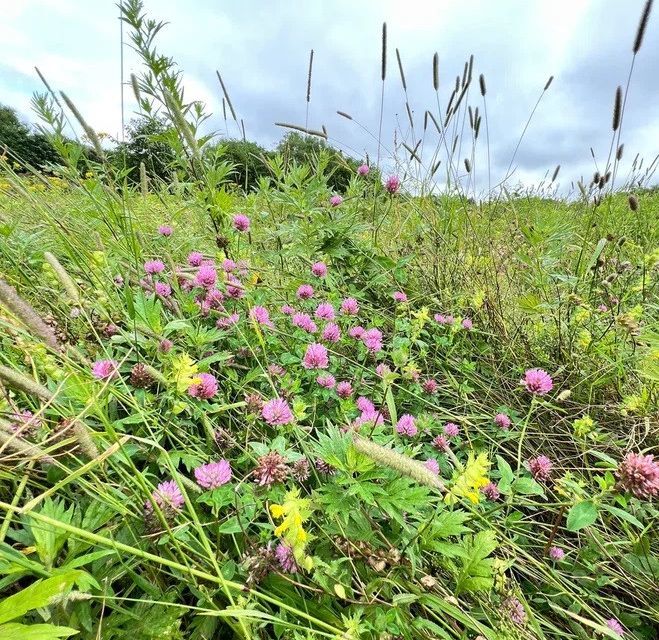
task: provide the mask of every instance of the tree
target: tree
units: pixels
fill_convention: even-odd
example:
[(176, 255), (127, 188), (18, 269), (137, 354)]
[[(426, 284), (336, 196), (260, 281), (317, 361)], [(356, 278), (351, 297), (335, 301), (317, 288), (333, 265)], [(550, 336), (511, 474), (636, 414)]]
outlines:
[(259, 178), (269, 173), (264, 160), (269, 156), (269, 152), (255, 142), (238, 139), (229, 139), (219, 143), (223, 159), (234, 165), (234, 171), (229, 179), (248, 192), (257, 187)]

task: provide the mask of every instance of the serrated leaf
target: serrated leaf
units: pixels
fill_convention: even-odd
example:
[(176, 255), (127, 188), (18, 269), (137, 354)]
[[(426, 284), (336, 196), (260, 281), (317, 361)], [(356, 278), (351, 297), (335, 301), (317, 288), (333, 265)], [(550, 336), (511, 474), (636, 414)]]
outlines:
[(456, 593), (488, 590), (493, 585), (492, 568), (493, 560), (487, 557), (496, 549), (497, 545), (495, 531), (486, 530), (480, 532), (471, 538), (467, 538), (464, 543), (467, 558), (462, 560), (462, 566), (458, 573), (456, 580)]

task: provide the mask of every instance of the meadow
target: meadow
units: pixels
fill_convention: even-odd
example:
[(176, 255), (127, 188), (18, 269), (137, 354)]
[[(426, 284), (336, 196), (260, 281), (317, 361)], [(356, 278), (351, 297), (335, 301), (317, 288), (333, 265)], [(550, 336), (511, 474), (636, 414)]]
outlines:
[[(69, 98), (49, 88), (34, 100), (35, 110), (61, 162), (46, 169), (24, 165), (6, 149), (0, 170), (0, 640), (280, 638), (502, 640), (657, 639), (659, 632), (659, 420), (659, 193), (645, 186), (643, 169), (615, 182), (624, 150), (619, 136), (627, 93), (620, 88), (614, 99), (611, 151), (601, 171), (564, 198), (556, 190), (559, 167), (536, 190), (513, 192), (503, 185), (483, 196), (473, 188), (474, 156), (458, 157), (454, 135), (461, 130), (463, 153), (483, 140), (476, 102), (487, 97), (485, 82), (466, 67), (446, 111), (425, 116), (426, 130), (439, 135), (433, 162), (422, 164), (415, 146), (404, 143), (381, 170), (373, 158), (358, 159), (341, 194), (332, 188), (330, 152), (322, 149), (302, 163), (277, 153), (263, 160), (265, 173), (249, 191), (230, 179), (239, 170), (204, 131), (204, 105), (184, 102), (182, 72), (154, 47), (160, 24), (147, 18), (138, 0), (122, 4), (132, 43), (144, 61), (144, 72), (130, 79), (143, 117), (165, 117), (168, 135), (157, 139), (172, 153), (166, 180), (141, 167), (139, 183), (107, 159), (104, 145)], [(632, 46), (634, 59), (641, 46), (652, 2), (648, 2)], [(79, 141), (64, 135), (71, 120), (84, 134)], [(305, 137), (327, 135), (299, 126)], [(443, 171), (442, 189), (433, 181)]]

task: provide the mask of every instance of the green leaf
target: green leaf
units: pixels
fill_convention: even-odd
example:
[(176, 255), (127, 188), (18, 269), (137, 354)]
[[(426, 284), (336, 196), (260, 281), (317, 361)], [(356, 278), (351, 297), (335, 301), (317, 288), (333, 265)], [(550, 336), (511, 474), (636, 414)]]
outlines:
[(386, 392), (386, 402), (388, 410), (390, 414), (391, 419), (391, 423), (395, 425), (397, 422), (397, 414), (396, 407), (390, 385)]
[(462, 560), (462, 566), (456, 578), (456, 593), (488, 590), (493, 586), (492, 567), (493, 560), (487, 557), (496, 549), (497, 545), (495, 532), (491, 530), (486, 530), (480, 532), (471, 538), (467, 538), (464, 543), (467, 558)]
[(619, 518), (628, 522), (638, 528), (642, 530), (644, 526), (638, 519), (631, 514), (624, 510), (619, 508), (607, 505), (602, 505), (602, 508), (617, 516)]
[(544, 495), (544, 488), (532, 478), (523, 477), (516, 480), (512, 485), (513, 492), (525, 495)]
[(512, 484), (514, 480), (514, 474), (511, 467), (505, 459), (498, 455), (496, 456), (497, 462), (497, 467), (500, 474), (500, 480), (498, 484), (498, 487), (501, 493), (505, 494), (509, 493)]
[(449, 538), (447, 537), (461, 535), (470, 531), (468, 527), (464, 526), (465, 522), (470, 519), (470, 515), (466, 511), (460, 510), (450, 511), (446, 510), (437, 517), (431, 527), (429, 538), (431, 540)]
[(598, 509), (592, 501), (584, 501), (575, 505), (569, 510), (566, 525), (569, 531), (575, 532), (594, 523), (597, 519), (598, 513)]
[(79, 633), (78, 630), (68, 627), (57, 626), (48, 624), (37, 624), (29, 626), (17, 623), (11, 623), (4, 625), (0, 625), (0, 637), (3, 640), (48, 640), (56, 638), (65, 638)]
[(6, 598), (0, 604), (0, 624), (19, 618), (29, 611), (46, 606), (57, 596), (68, 592), (78, 578), (83, 574), (79, 571), (72, 571), (36, 582), (21, 591)]

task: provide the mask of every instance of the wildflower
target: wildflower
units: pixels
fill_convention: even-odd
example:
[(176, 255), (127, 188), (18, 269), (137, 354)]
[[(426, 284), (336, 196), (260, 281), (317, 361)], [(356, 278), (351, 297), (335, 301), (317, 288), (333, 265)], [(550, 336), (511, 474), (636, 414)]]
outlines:
[(512, 422), (510, 418), (507, 414), (503, 413), (499, 413), (495, 415), (493, 420), (495, 425), (503, 430), (508, 430), (510, 427)]
[(427, 394), (431, 395), (436, 393), (438, 388), (438, 383), (433, 379), (428, 379), (423, 382), (422, 387), (423, 391)]
[(401, 435), (414, 436), (417, 434), (418, 430), (416, 426), (414, 417), (409, 414), (405, 414), (400, 417), (397, 423), (396, 428), (397, 433)]
[(147, 367), (142, 363), (137, 363), (131, 368), (130, 383), (131, 385), (137, 388), (147, 389), (153, 385), (156, 380)]
[(361, 337), (361, 339), (367, 348), (370, 352), (374, 353), (382, 349), (382, 334), (377, 328), (372, 328), (365, 331)]
[(206, 489), (215, 489), (227, 483), (231, 480), (232, 474), (230, 463), (224, 459), (217, 462), (213, 462), (202, 465), (194, 470), (195, 479), (200, 486)]
[(315, 317), (319, 319), (329, 320), (333, 320), (335, 318), (335, 314), (334, 307), (329, 303), (320, 303), (315, 312)]
[(394, 292), (393, 297), (394, 301), (398, 303), (403, 303), (408, 301), (407, 295), (403, 292), (401, 291), (398, 291)]
[(292, 317), (292, 324), (310, 333), (315, 333), (317, 330), (317, 326), (308, 314), (304, 313), (295, 313)]
[(327, 265), (323, 262), (317, 262), (312, 265), (311, 272), (317, 277), (321, 278), (327, 276)]
[(497, 501), (500, 497), (500, 492), (498, 486), (494, 482), (490, 482), (482, 487), (481, 491), (486, 498), (491, 501)]
[(341, 398), (348, 398), (353, 393), (353, 389), (351, 383), (347, 381), (343, 381), (336, 384), (336, 389), (337, 395)]
[(114, 276), (113, 279), (114, 284), (118, 287), (120, 287), (124, 284), (124, 280), (122, 276), (118, 274), (119, 275)]
[(262, 418), (269, 424), (275, 426), (285, 425), (291, 423), (294, 418), (289, 406), (285, 399), (277, 397), (264, 403), (262, 409)]
[(521, 602), (515, 597), (509, 595), (502, 603), (502, 608), (512, 623), (518, 626), (522, 626), (525, 624), (527, 617), (526, 612)]
[(332, 196), (331, 196), (329, 201), (331, 206), (333, 207), (337, 207), (342, 204), (343, 200), (343, 199), (340, 195), (336, 194)]
[(284, 304), (280, 309), (281, 312), (286, 315), (292, 315), (295, 313), (295, 309), (291, 306), (287, 304)]
[(204, 259), (202, 253), (196, 251), (192, 251), (187, 257), (187, 261), (190, 266), (195, 267), (199, 267), (202, 263)]
[(434, 319), (437, 323), (442, 324), (446, 324), (446, 318), (443, 314), (439, 314), (439, 313), (434, 315)]
[(597, 308), (597, 310), (601, 313), (605, 313), (609, 310), (608, 309), (607, 305), (603, 304), (600, 304)]
[(280, 365), (276, 363), (273, 363), (268, 366), (268, 372), (271, 376), (275, 377), (279, 377), (284, 376), (286, 372), (284, 368)]
[(370, 168), (367, 164), (363, 164), (358, 167), (357, 171), (358, 175), (362, 176), (366, 176), (369, 172)]
[(560, 561), (564, 558), (565, 554), (564, 550), (562, 548), (555, 546), (551, 546), (549, 550), (549, 556), (552, 560), (556, 561)]
[(428, 470), (437, 475), (439, 475), (439, 465), (436, 459), (432, 458), (425, 460), (424, 466), (428, 469)]
[(446, 436), (451, 437), (456, 437), (459, 433), (459, 428), (457, 424), (448, 421), (444, 427), (443, 431)]
[(432, 444), (434, 447), (442, 451), (445, 451), (449, 449), (449, 445), (448, 441), (446, 437), (442, 435), (438, 435), (433, 439)]
[(261, 397), (258, 393), (249, 393), (244, 396), (244, 400), (246, 405), (246, 409), (248, 413), (255, 415), (260, 414), (264, 405), (263, 399)]
[(303, 367), (307, 369), (326, 369), (329, 365), (328, 352), (324, 345), (317, 343), (310, 343), (307, 347), (302, 363)]
[(387, 178), (384, 184), (386, 190), (391, 194), (397, 193), (400, 188), (401, 182), (398, 176), (392, 175)]
[(304, 523), (309, 519), (312, 510), (311, 503), (309, 499), (299, 497), (300, 493), (297, 488), (286, 493), (281, 504), (270, 504), (270, 512), (275, 519), (282, 520), (273, 533), (281, 538), (292, 550), (296, 558), (301, 557), (309, 537), (304, 528)]
[[(156, 489), (151, 493), (153, 501), (158, 505), (161, 510), (166, 512), (170, 509), (174, 511), (179, 511), (185, 503), (184, 497), (175, 481), (171, 480), (158, 484)], [(153, 513), (153, 506), (150, 500), (145, 503), (145, 510), (149, 513)]]
[(347, 298), (342, 301), (340, 309), (342, 314), (347, 315), (357, 315), (359, 311), (359, 305), (356, 299), (352, 298)]
[(487, 475), (490, 465), (489, 461), (486, 454), (482, 453), (477, 456), (470, 452), (465, 467), (457, 469), (453, 477), (453, 485), (449, 493), (446, 494), (445, 501), (449, 504), (454, 504), (458, 497), (463, 497), (468, 499), (475, 504), (480, 501), (480, 490), (490, 483)]
[(314, 296), (314, 292), (313, 287), (308, 284), (303, 284), (298, 287), (296, 295), (300, 299), (308, 299)]
[(391, 369), (389, 367), (386, 363), (379, 363), (376, 368), (375, 371), (378, 376), (378, 377), (383, 378), (387, 375), (391, 373)]
[(144, 263), (144, 271), (148, 274), (152, 275), (160, 273), (164, 271), (165, 267), (164, 263), (160, 260), (149, 260)]
[(244, 287), (240, 281), (240, 280), (234, 277), (231, 277), (228, 282), (227, 287), (227, 294), (230, 298), (237, 299), (244, 297), (245, 293)]
[(218, 383), (216, 379), (213, 375), (206, 373), (201, 373), (195, 378), (199, 381), (194, 383), (188, 388), (188, 393), (190, 396), (202, 399), (209, 399), (216, 395), (218, 390)]
[(238, 322), (240, 317), (238, 313), (233, 313), (225, 317), (219, 318), (216, 323), (216, 327), (220, 329), (225, 329), (230, 327), (234, 325)]
[(275, 557), (282, 570), (288, 573), (294, 573), (299, 571), (298, 567), (296, 563), (292, 548), (284, 543), (279, 543), (275, 550)]
[(118, 375), (118, 363), (114, 360), (101, 360), (94, 362), (92, 368), (92, 375), (96, 378), (102, 380), (110, 380), (116, 378)]
[(291, 474), (297, 481), (302, 482), (308, 479), (310, 475), (309, 461), (305, 458), (301, 458), (294, 463), (291, 469)]
[(326, 475), (335, 475), (336, 469), (331, 465), (322, 459), (318, 458), (315, 462), (315, 466), (318, 471)]
[(266, 326), (270, 328), (274, 328), (274, 325), (270, 319), (268, 310), (264, 307), (260, 306), (256, 306), (252, 308), (250, 314), (251, 318), (255, 321), (260, 325)]
[(618, 479), (618, 487), (623, 489), (631, 493), (639, 499), (649, 499), (659, 496), (659, 463), (654, 461), (654, 455), (645, 455), (629, 452), (620, 463), (616, 472), (616, 476)]
[(223, 310), (223, 306), (224, 296), (220, 290), (215, 288), (208, 290), (201, 305), (203, 315), (207, 315), (210, 310), (221, 311)]
[(473, 327), (473, 323), (471, 319), (469, 318), (464, 318), (462, 321), (461, 326), (466, 330), (471, 330)]
[(374, 412), (375, 408), (374, 404), (367, 398), (363, 396), (357, 397), (356, 405), (359, 410), (363, 412)]
[(246, 215), (242, 214), (238, 214), (233, 217), (233, 225), (235, 229), (241, 232), (245, 232), (249, 230), (250, 226), (250, 219)]
[(352, 327), (349, 331), (350, 338), (351, 337), (357, 339), (361, 339), (364, 333), (365, 333), (365, 329), (364, 328), (360, 326), (355, 326), (357, 327)]
[(336, 382), (335, 377), (330, 374), (325, 374), (317, 377), (316, 381), (320, 386), (329, 389), (334, 389)]
[(171, 236), (173, 232), (173, 228), (170, 226), (166, 225), (162, 225), (158, 227), (158, 233), (163, 236), (167, 237)]
[(171, 340), (165, 338), (160, 341), (158, 346), (158, 350), (162, 353), (167, 353), (170, 351), (173, 346), (173, 344)]
[(196, 286), (207, 288), (211, 288), (215, 286), (217, 279), (217, 274), (215, 268), (209, 265), (201, 265), (198, 270), (194, 282)]
[(550, 476), (553, 468), (553, 464), (549, 458), (543, 455), (527, 460), (527, 466), (531, 474), (535, 480), (543, 481), (547, 480)]
[(624, 636), (624, 629), (618, 620), (614, 618), (609, 618), (606, 622), (607, 627), (616, 634), (620, 636)]
[(38, 430), (42, 424), (41, 419), (35, 417), (31, 411), (25, 410), (10, 416), (13, 421), (10, 425), (11, 430), (16, 433), (19, 433), (25, 436), (28, 435), (34, 435)]
[(553, 383), (552, 379), (547, 372), (542, 369), (535, 368), (526, 371), (523, 379), (521, 382), (530, 393), (537, 395), (544, 395), (553, 389)]
[(225, 273), (230, 273), (236, 270), (237, 266), (237, 264), (232, 260), (228, 258), (225, 258), (222, 262), (222, 268)]
[(282, 482), (289, 476), (290, 469), (286, 460), (278, 451), (272, 451), (259, 457), (257, 461), (257, 466), (253, 472), (256, 483), (260, 486), (269, 486), (277, 482)]
[(341, 336), (340, 329), (338, 325), (334, 323), (328, 323), (324, 328), (322, 334), (322, 339), (328, 342), (335, 343), (339, 341)]
[(155, 282), (155, 293), (159, 296), (165, 298), (171, 296), (172, 292), (171, 286), (165, 283), (161, 282)]

